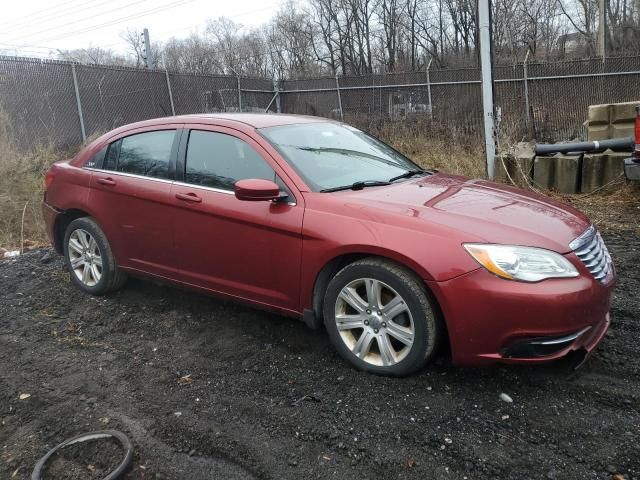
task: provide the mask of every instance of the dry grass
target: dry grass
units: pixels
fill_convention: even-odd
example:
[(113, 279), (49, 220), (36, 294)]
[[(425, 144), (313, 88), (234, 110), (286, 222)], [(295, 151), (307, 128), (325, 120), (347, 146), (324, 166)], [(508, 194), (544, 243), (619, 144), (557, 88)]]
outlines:
[(52, 145), (44, 144), (39, 145), (27, 152), (20, 152), (13, 140), (13, 136), (9, 124), (0, 111), (0, 247), (9, 248), (16, 248), (20, 247), (21, 222), (24, 209), (24, 238), (38, 243), (47, 241), (41, 214), (41, 204), (44, 187), (43, 183), (44, 175), (52, 163), (64, 157)]
[(608, 187), (593, 194), (565, 195), (553, 194), (562, 201), (570, 204), (583, 212), (602, 230), (626, 231), (635, 232), (640, 236), (640, 183), (630, 182), (621, 177), (620, 181), (614, 182)]
[(467, 134), (450, 127), (434, 125), (426, 121), (418, 119), (410, 119), (403, 121), (370, 121), (365, 125), (363, 119), (354, 119), (354, 123), (366, 129), (409, 157), (423, 167), (471, 177), (485, 177), (485, 163), (482, 143), (470, 138)]
[(483, 152), (478, 146), (463, 146), (450, 141), (429, 139), (421, 137), (397, 137), (389, 140), (389, 144), (411, 158), (422, 167), (470, 177), (485, 177), (485, 168)]

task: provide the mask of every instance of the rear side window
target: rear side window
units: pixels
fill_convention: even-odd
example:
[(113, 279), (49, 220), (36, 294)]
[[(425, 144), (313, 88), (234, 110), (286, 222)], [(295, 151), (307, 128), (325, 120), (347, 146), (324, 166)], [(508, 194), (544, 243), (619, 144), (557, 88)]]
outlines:
[(131, 135), (111, 144), (104, 161), (104, 169), (157, 178), (168, 178), (172, 148), (175, 136), (175, 130), (162, 130)]
[(221, 133), (193, 130), (189, 134), (186, 157), (185, 180), (188, 183), (226, 190), (233, 190), (235, 182), (242, 179), (256, 178), (274, 181), (276, 177), (274, 171), (260, 155), (247, 143), (235, 137)]

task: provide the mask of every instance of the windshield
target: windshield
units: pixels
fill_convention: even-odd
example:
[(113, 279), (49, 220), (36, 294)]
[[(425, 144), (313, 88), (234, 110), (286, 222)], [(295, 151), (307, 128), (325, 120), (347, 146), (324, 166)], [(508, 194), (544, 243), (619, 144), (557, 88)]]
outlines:
[(287, 160), (313, 191), (327, 190), (333, 188), (351, 185), (357, 182), (385, 182), (408, 171), (420, 169), (416, 164), (389, 146), (357, 129), (349, 126), (332, 123), (307, 123), (264, 128), (259, 131)]

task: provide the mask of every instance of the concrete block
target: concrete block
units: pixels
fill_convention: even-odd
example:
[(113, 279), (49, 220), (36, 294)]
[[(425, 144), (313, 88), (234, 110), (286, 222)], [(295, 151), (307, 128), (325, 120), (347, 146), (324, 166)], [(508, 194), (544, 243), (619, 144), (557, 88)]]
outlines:
[(535, 155), (530, 158), (516, 158), (516, 170), (514, 179), (518, 182), (526, 183), (522, 177), (526, 177), (526, 180), (530, 182), (533, 178), (533, 173), (534, 161)]
[(640, 105), (640, 102), (627, 102), (625, 103), (619, 103), (611, 105), (610, 122), (612, 123), (631, 122), (635, 120), (636, 116), (636, 107)]
[(555, 163), (555, 157), (545, 157), (537, 156), (534, 161), (534, 181), (537, 186), (546, 189), (551, 189), (553, 184), (555, 169), (554, 167)]
[(620, 123), (612, 124), (610, 130), (610, 138), (618, 138), (635, 137), (635, 122), (626, 122), (624, 123)]
[(589, 125), (587, 128), (587, 141), (596, 141), (605, 140), (609, 138), (610, 132), (610, 125), (607, 124), (603, 125)]
[(586, 193), (593, 191), (620, 176), (624, 171), (624, 159), (630, 157), (629, 153), (608, 151), (600, 154), (584, 154), (582, 163), (581, 192)]
[(518, 182), (526, 183), (522, 177), (526, 177), (526, 181), (530, 181), (533, 177), (533, 167), (535, 156), (533, 144), (525, 142), (520, 142), (516, 145), (515, 154), (515, 175), (514, 179)]
[(605, 104), (600, 105), (595, 105), (589, 106), (588, 113), (588, 118), (587, 123), (589, 125), (610, 124), (610, 117), (611, 105)]
[(579, 193), (582, 155), (554, 155), (556, 156), (546, 157), (537, 156), (534, 161), (534, 167), (533, 172), (535, 184), (541, 187), (563, 193)]
[(495, 163), (494, 176), (495, 181), (509, 183), (507, 172), (510, 174), (512, 169), (511, 166), (514, 160), (512, 154), (504, 154), (500, 155), (496, 155)]
[(529, 182), (532, 178), (533, 161), (535, 156), (532, 143), (524, 142), (519, 142), (513, 150), (496, 158), (495, 179), (506, 183), (510, 183), (509, 176), (516, 184), (523, 185), (527, 184), (523, 177), (524, 175)]

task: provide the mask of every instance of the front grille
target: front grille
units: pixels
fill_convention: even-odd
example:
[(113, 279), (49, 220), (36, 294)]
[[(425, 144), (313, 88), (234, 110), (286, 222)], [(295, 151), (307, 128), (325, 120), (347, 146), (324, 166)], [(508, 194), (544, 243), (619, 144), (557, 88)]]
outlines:
[(570, 246), (593, 276), (594, 278), (603, 283), (609, 278), (613, 271), (613, 265), (611, 257), (605, 244), (599, 232), (592, 226), (588, 230), (570, 244)]

